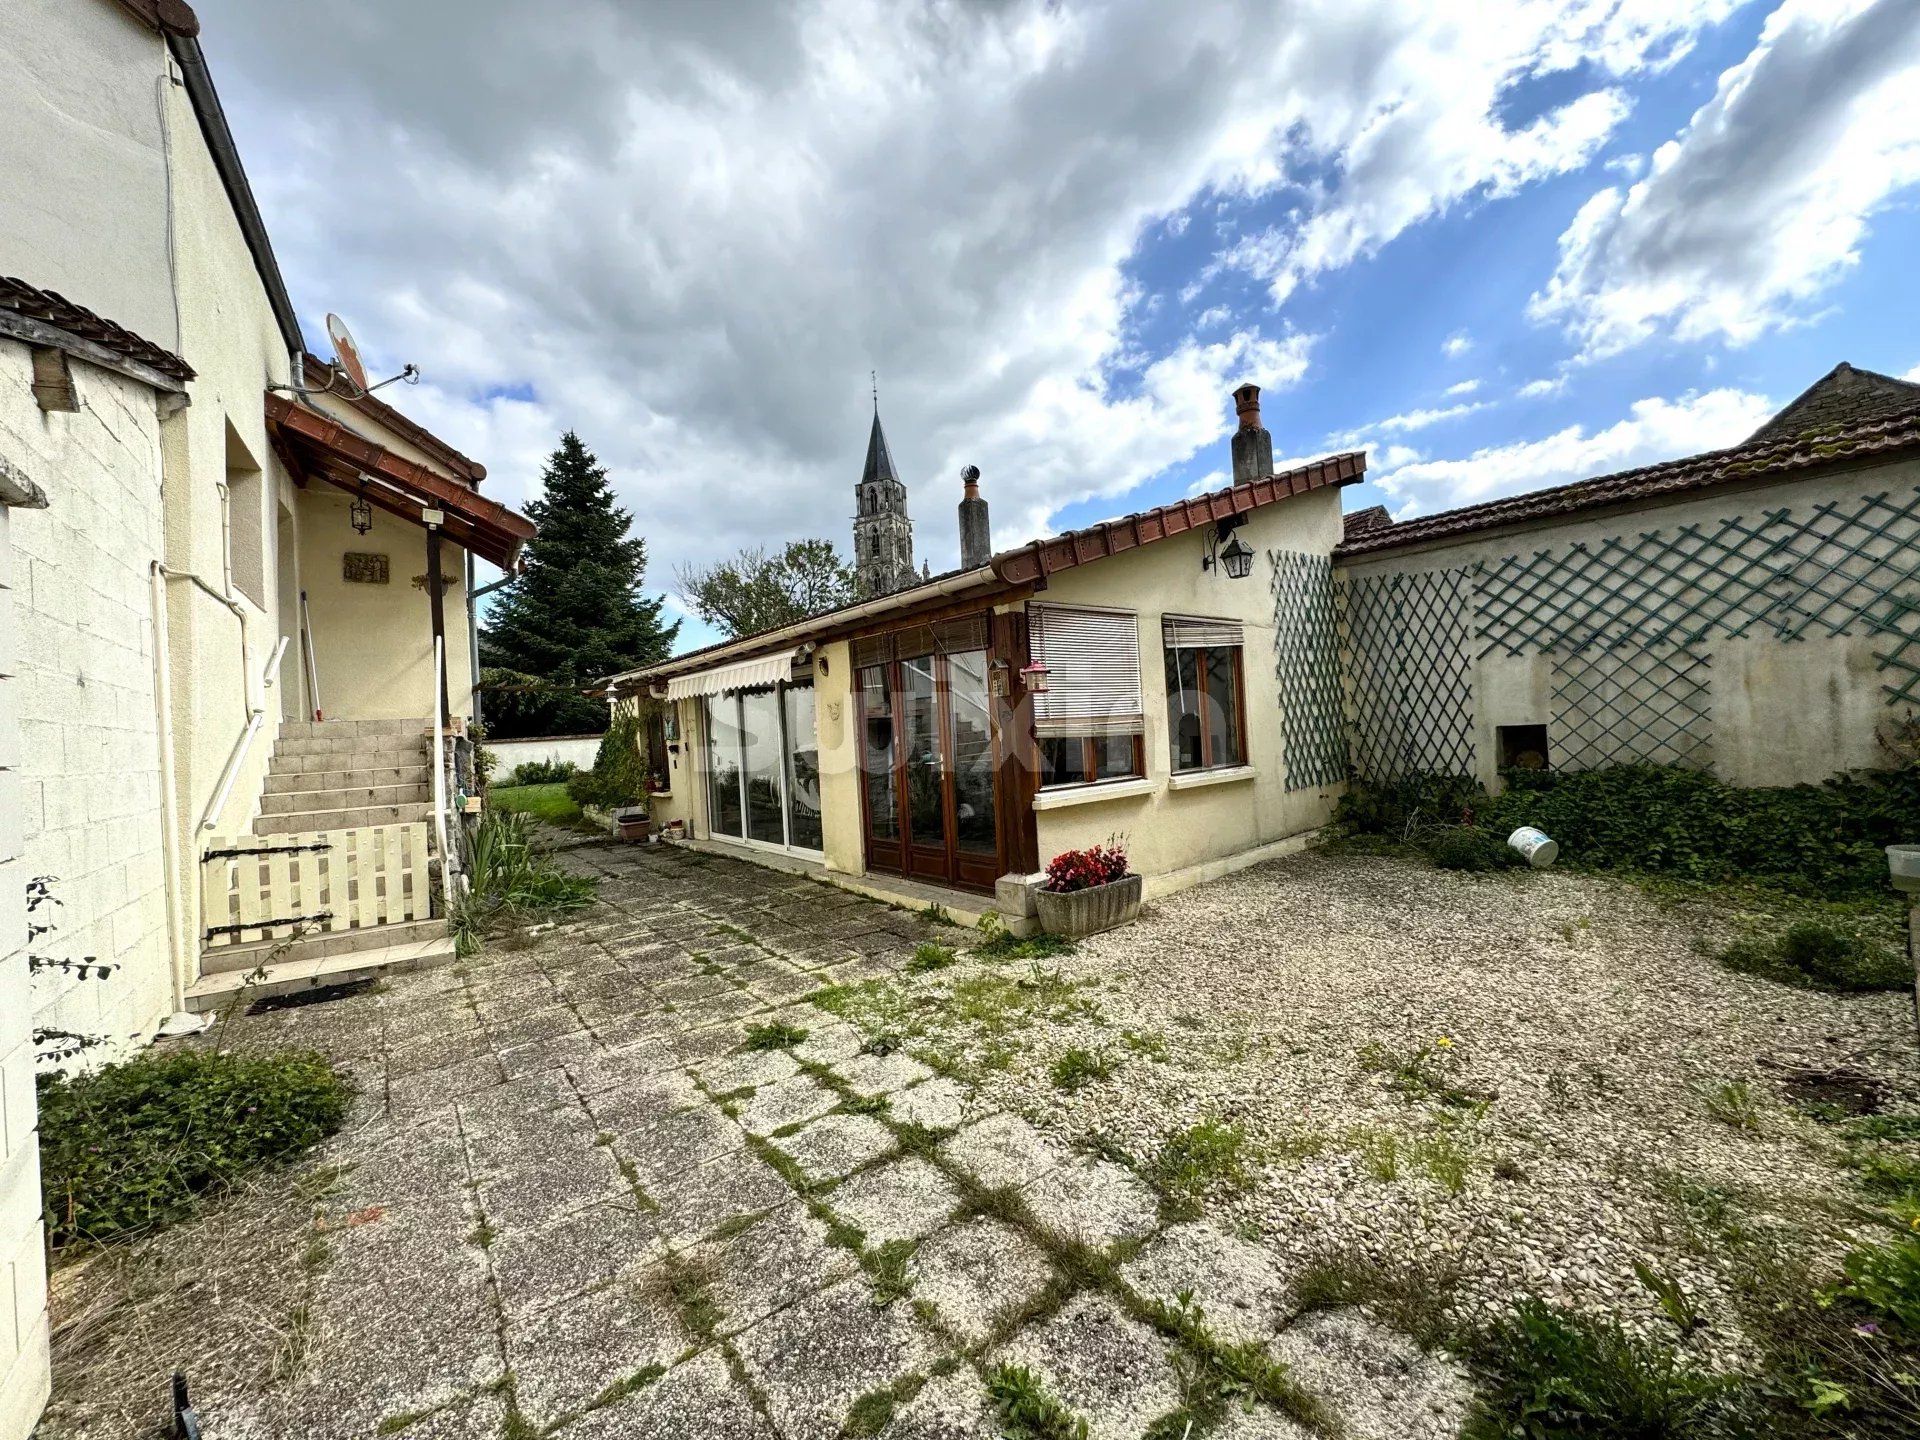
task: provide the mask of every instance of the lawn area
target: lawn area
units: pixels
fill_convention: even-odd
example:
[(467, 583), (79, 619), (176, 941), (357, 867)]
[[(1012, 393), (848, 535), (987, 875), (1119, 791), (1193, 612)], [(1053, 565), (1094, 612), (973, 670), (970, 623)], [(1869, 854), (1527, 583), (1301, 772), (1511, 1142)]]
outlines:
[(488, 793), (492, 804), (498, 809), (525, 814), (549, 824), (565, 826), (577, 824), (582, 818), (582, 811), (569, 795), (565, 781), (543, 784), (491, 787)]

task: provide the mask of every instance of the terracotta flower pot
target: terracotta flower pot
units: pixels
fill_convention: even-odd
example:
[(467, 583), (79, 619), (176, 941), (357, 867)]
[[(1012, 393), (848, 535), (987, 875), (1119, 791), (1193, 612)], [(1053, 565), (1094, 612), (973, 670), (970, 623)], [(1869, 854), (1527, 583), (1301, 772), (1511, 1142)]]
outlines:
[(1071, 939), (1077, 939), (1131, 922), (1139, 915), (1143, 896), (1143, 878), (1138, 875), (1128, 875), (1119, 880), (1077, 891), (1063, 893), (1041, 890), (1035, 896), (1040, 924), (1047, 933)]

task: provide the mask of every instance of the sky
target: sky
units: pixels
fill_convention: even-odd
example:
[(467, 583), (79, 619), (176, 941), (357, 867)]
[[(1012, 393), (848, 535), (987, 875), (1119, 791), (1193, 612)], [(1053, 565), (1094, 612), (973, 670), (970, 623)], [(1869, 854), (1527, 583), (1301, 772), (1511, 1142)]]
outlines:
[[(960, 468), (979, 465), (998, 548), (1228, 483), (1232, 387), (1257, 382), (1278, 463), (1365, 448), (1369, 478), (1343, 501), (1414, 516), (1737, 442), (1838, 361), (1920, 380), (1920, 6), (1909, 0), (1485, 0), (1459, 7), (1414, 0), (969, 0), (541, 0), (333, 0), (325, 6), (196, 0), (205, 48), (311, 346), (337, 310), (382, 374), (414, 362), (425, 378), (382, 396), (489, 467), (486, 493), (515, 506), (537, 494), (543, 459), (569, 427), (598, 454), (651, 550), (647, 583), (679, 614), (678, 570), (751, 546), (824, 535), (845, 550), (870, 420), (870, 375), (915, 521), (916, 553), (938, 571), (956, 564)], [(689, 618), (680, 649), (716, 638)]]

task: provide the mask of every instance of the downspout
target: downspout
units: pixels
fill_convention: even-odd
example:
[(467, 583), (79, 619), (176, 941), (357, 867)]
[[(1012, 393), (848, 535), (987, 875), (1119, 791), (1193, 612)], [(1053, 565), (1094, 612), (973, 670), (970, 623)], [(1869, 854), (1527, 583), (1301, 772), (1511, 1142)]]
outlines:
[(151, 611), (154, 629), (153, 647), (163, 822), (162, 841), (169, 966), (173, 1012), (178, 1013), (185, 1010), (185, 992), (189, 985), (181, 926), (179, 886), (187, 880), (179, 870), (177, 772), (173, 738), (168, 615), (164, 567), (157, 559), (150, 564)]

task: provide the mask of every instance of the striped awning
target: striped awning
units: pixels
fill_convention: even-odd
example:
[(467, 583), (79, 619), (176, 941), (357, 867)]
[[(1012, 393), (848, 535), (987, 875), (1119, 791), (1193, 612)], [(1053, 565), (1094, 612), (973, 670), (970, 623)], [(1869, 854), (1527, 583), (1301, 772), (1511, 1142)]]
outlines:
[(667, 685), (667, 699), (674, 700), (704, 696), (771, 685), (790, 678), (792, 666), (800, 648), (796, 647), (775, 653), (688, 675), (671, 678)]

